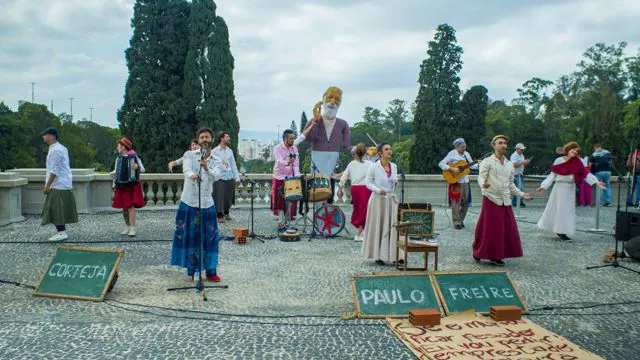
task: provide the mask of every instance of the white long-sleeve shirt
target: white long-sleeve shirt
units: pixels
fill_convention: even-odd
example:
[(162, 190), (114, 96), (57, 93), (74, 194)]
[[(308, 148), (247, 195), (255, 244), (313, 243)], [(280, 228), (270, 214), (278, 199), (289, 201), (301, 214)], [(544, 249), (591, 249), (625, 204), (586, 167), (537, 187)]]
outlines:
[(339, 183), (340, 187), (344, 187), (347, 181), (350, 180), (352, 186), (356, 185), (365, 185), (366, 178), (367, 172), (372, 163), (368, 160), (364, 160), (361, 162), (357, 160), (352, 160), (347, 166), (345, 170), (342, 175)]
[[(553, 172), (552, 172), (542, 181), (541, 186), (542, 188), (547, 189), (555, 182), (559, 182), (574, 183), (574, 175), (559, 175)], [(597, 177), (590, 173), (588, 173), (585, 180), (589, 185), (595, 185), (598, 181)], [(553, 165), (561, 164), (565, 162), (564, 157), (559, 157), (554, 161)]]
[(213, 149), (213, 153), (222, 160), (223, 171), (221, 179), (224, 180), (234, 180), (239, 183), (240, 179), (239, 174), (234, 155), (233, 151), (228, 147), (223, 148), (219, 145)]
[[(483, 196), (487, 197), (491, 201), (497, 205), (502, 206), (511, 206), (512, 202), (512, 196), (515, 195), (519, 197), (523, 196), (523, 192), (516, 187), (513, 180), (515, 172), (512, 162), (508, 160), (504, 157), (502, 163), (494, 154), (490, 157), (484, 159), (480, 165), (479, 175), (477, 179), (479, 185)], [(488, 189), (484, 187), (485, 180), (488, 180), (489, 185)]]
[(69, 190), (73, 188), (72, 183), (72, 174), (70, 166), (70, 162), (67, 148), (58, 142), (57, 142), (49, 146), (46, 162), (46, 168), (45, 185), (47, 184), (51, 175), (57, 175), (51, 186), (52, 189), (65, 190)]
[[(185, 152), (183, 159), (183, 173), (185, 177), (183, 188), (183, 192), (180, 200), (191, 207), (198, 207), (198, 182), (191, 179), (191, 176), (199, 174), (200, 168), (199, 160), (201, 156), (199, 150)], [(210, 208), (214, 203), (212, 195), (214, 182), (221, 178), (223, 170), (223, 166), (222, 161), (212, 153), (206, 160), (208, 165), (208, 171), (202, 170), (201, 175), (202, 180), (200, 198), (202, 208)]]
[[(473, 161), (469, 153), (465, 150), (464, 154), (460, 154), (457, 150), (454, 149), (447, 154), (444, 159), (439, 162), (439, 167), (443, 170), (450, 170), (449, 164), (455, 163), (464, 159), (467, 163), (471, 163)], [(469, 183), (468, 175), (464, 175), (466, 176), (461, 177), (458, 183)], [(469, 168), (474, 170), (478, 169), (478, 164), (474, 164)]]
[(371, 164), (368, 169), (366, 175), (365, 184), (369, 190), (378, 194), (383, 190), (387, 193), (391, 194), (393, 193), (398, 182), (397, 177), (397, 168), (396, 164), (392, 163), (390, 164), (391, 168), (391, 175), (392, 176), (388, 177), (386, 172), (381, 163), (382, 162), (377, 162)]

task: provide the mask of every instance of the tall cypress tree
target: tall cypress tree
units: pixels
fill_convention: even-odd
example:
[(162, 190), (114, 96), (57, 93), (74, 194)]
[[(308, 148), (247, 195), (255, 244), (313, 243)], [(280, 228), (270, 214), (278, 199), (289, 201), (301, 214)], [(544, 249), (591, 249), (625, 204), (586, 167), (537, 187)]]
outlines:
[[(308, 165), (305, 169), (305, 164), (306, 164), (305, 160), (308, 156), (310, 147), (309, 142), (304, 141), (298, 145), (299, 160), (301, 167), (300, 171), (308, 171)], [(304, 110), (301, 115), (300, 126), (300, 133), (302, 133), (308, 122), (308, 119)]]
[(193, 128), (184, 125), (188, 122), (189, 109), (182, 95), (184, 80), (184, 72), (188, 43), (184, 41), (188, 34), (189, 4), (184, 1), (166, 0), (137, 0), (134, 9), (134, 16), (132, 20), (133, 35), (126, 53), (127, 63), (130, 74), (126, 84), (124, 104), (117, 114), (123, 134), (131, 139), (150, 171), (160, 172), (164, 170), (167, 160), (174, 158), (183, 150), (193, 134)]
[(454, 28), (447, 24), (438, 25), (434, 40), (428, 43), (428, 58), (423, 61), (420, 68), (419, 82), (420, 86), (416, 102), (416, 111), (414, 119), (414, 133), (417, 139), (421, 139), (412, 146), (410, 160), (412, 173), (432, 173), (438, 170), (437, 164), (451, 148), (451, 143), (460, 133), (460, 115), (459, 110), (460, 92), (459, 83), (460, 79), (458, 75), (462, 67), (461, 55), (463, 51), (461, 47), (457, 45)]
[(489, 147), (488, 143), (483, 143), (486, 131), (485, 122), (488, 106), (488, 91), (484, 86), (479, 85), (471, 87), (464, 95), (461, 102), (461, 116), (460, 136), (464, 138), (467, 144), (469, 151), (477, 157), (485, 153)]
[(184, 72), (183, 97), (189, 109), (188, 119), (190, 124), (195, 128), (198, 122), (196, 114), (200, 116), (200, 122), (205, 123), (211, 123), (209, 114), (201, 112), (204, 101), (204, 87), (211, 72), (211, 67), (207, 56), (213, 43), (213, 39), (215, 28), (214, 22), (215, 16), (215, 4), (209, 0), (193, 0), (190, 13), (188, 25), (189, 33), (188, 50), (186, 59)]
[(234, 93), (234, 83), (233, 79), (234, 59), (231, 53), (228, 28), (223, 18), (216, 16), (214, 20), (215, 32), (209, 37), (210, 41), (209, 50), (207, 54), (207, 58), (209, 63), (209, 68), (205, 78), (204, 87), (204, 101), (199, 118), (216, 130), (223, 130), (229, 133), (232, 139), (231, 148), (237, 156), (237, 149), (239, 129), (239, 122), (237, 114), (237, 104)]

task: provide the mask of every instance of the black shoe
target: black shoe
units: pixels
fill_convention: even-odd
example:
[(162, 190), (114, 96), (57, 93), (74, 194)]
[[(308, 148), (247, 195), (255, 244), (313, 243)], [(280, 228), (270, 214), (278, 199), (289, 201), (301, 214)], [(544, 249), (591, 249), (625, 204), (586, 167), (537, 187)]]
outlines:
[(489, 263), (493, 265), (500, 266), (505, 266), (505, 265), (504, 261), (500, 260), (490, 260), (490, 262)]
[(560, 238), (562, 240), (572, 240), (565, 234), (557, 234)]
[(403, 259), (399, 259), (397, 263), (401, 265), (405, 263)]
[(378, 265), (383, 266), (385, 265), (384, 261), (380, 260), (376, 260), (375, 263)]
[(605, 207), (611, 207), (611, 203), (606, 203), (601, 206)]
[(479, 263), (481, 259), (477, 257), (473, 256), (474, 261), (477, 263)]
[(464, 228), (466, 227), (464, 223), (460, 223), (462, 224), (460, 225), (463, 229)]
[(457, 224), (453, 227), (456, 229), (462, 229), (462, 226), (458, 224)]
[(524, 203), (521, 203), (520, 206), (521, 208), (525, 208), (528, 206)]

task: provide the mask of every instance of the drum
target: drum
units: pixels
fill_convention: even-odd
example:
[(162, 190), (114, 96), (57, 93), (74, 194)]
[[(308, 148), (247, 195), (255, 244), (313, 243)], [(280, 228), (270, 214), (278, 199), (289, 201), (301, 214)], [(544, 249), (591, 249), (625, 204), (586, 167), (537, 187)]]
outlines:
[(284, 197), (286, 201), (297, 201), (303, 199), (302, 184), (302, 177), (286, 177), (284, 180)]
[(314, 224), (316, 231), (320, 232), (324, 236), (335, 236), (343, 230), (345, 226), (345, 216), (341, 209), (333, 205), (323, 205), (314, 212)]
[(133, 169), (133, 165), (136, 161), (136, 155), (128, 156), (119, 155), (116, 160), (115, 171), (115, 175), (114, 182), (117, 187), (124, 186), (137, 182), (139, 178), (139, 172)]
[(308, 201), (313, 202), (318, 202), (327, 200), (331, 198), (332, 194), (330, 177), (320, 174), (315, 174), (307, 178)]

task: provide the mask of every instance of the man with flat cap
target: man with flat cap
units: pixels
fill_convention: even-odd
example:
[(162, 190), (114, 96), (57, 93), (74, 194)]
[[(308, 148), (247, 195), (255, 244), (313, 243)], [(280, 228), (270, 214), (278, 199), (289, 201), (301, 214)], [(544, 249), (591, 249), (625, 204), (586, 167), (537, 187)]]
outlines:
[[(460, 178), (456, 184), (449, 184), (448, 192), (448, 196), (452, 209), (452, 216), (455, 229), (460, 229), (465, 227), (464, 222), (469, 205), (470, 186), (468, 174)], [(466, 150), (466, 144), (464, 138), (458, 138), (453, 143), (454, 148), (440, 161), (439, 166), (443, 171), (450, 171), (454, 173), (460, 173), (459, 169), (452, 165), (464, 160), (468, 164), (472, 164), (472, 159), (470, 155)], [(477, 163), (469, 167), (474, 170), (478, 169)]]
[(45, 186), (43, 192), (46, 196), (42, 214), (42, 221), (41, 225), (54, 224), (57, 230), (56, 234), (49, 238), (49, 241), (61, 241), (68, 238), (66, 231), (66, 224), (78, 222), (76, 204), (72, 184), (72, 176), (68, 152), (67, 148), (58, 142), (58, 131), (55, 127), (50, 127), (41, 132), (44, 142), (49, 146), (46, 162), (46, 169)]
[(473, 247), (473, 258), (477, 263), (482, 259), (489, 260), (490, 265), (505, 266), (503, 259), (522, 257), (523, 253), (517, 225), (511, 204), (511, 197), (515, 196), (529, 200), (531, 199), (531, 194), (525, 194), (514, 183), (515, 170), (513, 164), (505, 155), (509, 138), (503, 135), (496, 135), (492, 140), (491, 144), (494, 149), (493, 155), (484, 159), (480, 165), (478, 180), (482, 194), (482, 203), (481, 212), (476, 226)]

